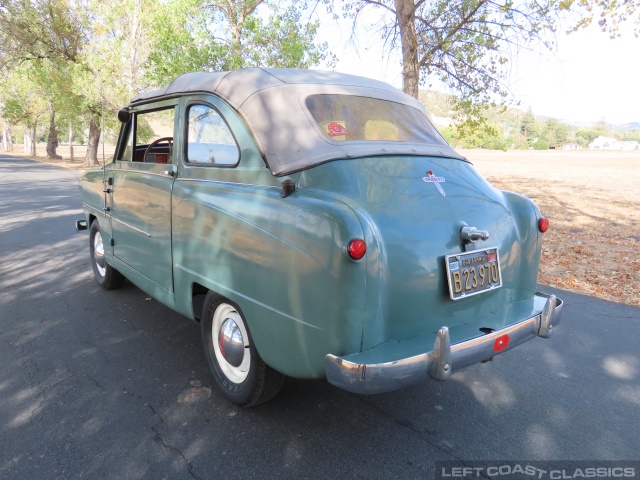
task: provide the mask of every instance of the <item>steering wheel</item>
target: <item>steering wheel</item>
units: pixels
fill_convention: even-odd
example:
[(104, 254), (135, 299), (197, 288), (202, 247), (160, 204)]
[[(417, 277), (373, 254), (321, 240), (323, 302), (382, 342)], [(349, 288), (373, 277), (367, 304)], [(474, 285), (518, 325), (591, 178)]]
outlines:
[(148, 154), (151, 152), (154, 147), (163, 142), (167, 142), (169, 149), (169, 155), (173, 154), (172, 153), (173, 137), (164, 137), (157, 139), (150, 144), (149, 145), (145, 151), (143, 158), (143, 162), (146, 163)]

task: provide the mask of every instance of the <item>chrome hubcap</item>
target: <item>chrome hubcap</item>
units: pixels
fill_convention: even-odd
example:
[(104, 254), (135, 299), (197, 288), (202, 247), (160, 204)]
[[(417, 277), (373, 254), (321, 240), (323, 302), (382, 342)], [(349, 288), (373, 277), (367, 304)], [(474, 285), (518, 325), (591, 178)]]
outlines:
[(244, 354), (244, 346), (245, 348), (243, 337), (239, 327), (237, 325), (231, 318), (226, 318), (223, 323), (219, 333), (218, 340), (219, 347), (222, 355), (227, 362), (234, 367), (239, 367), (242, 362)]
[(106, 262), (104, 254), (104, 247), (101, 235), (99, 231), (94, 235), (94, 260), (98, 271), (101, 276), (104, 276), (106, 273)]
[(232, 305), (222, 303), (216, 310), (212, 321), (211, 340), (217, 363), (225, 376), (233, 383), (239, 384), (246, 380), (248, 376), (251, 362), (251, 355), (248, 340), (248, 334), (242, 318)]

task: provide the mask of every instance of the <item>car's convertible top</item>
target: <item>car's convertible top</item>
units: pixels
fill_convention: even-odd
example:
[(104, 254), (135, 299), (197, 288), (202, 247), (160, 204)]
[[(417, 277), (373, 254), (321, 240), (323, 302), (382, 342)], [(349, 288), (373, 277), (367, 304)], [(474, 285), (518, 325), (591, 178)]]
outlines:
[[(184, 74), (162, 89), (140, 94), (132, 100), (134, 105), (177, 94), (202, 92), (215, 94), (225, 100), (240, 113), (253, 133), (260, 149), (274, 175), (286, 175), (334, 159), (384, 155), (423, 155), (465, 159), (446, 143), (431, 124), (424, 107), (419, 101), (383, 82), (340, 73), (285, 69), (250, 68), (227, 72), (208, 73), (204, 72)], [(376, 99), (385, 108), (381, 108), (367, 99)], [(398, 111), (397, 116), (389, 116), (389, 111)]]

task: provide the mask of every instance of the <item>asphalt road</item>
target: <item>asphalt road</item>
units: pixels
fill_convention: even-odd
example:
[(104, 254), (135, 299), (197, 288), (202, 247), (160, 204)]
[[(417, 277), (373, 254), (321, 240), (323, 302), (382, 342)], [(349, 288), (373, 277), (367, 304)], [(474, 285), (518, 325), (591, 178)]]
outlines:
[(74, 231), (73, 221), (82, 217), (76, 172), (0, 155), (0, 478), (17, 479), (243, 478), (433, 478), (435, 460), (640, 460), (640, 309), (542, 287), (566, 300), (562, 324), (549, 340), (537, 339), (496, 358), (493, 362), (468, 368), (443, 383), (431, 381), (397, 392), (371, 397), (352, 395), (321, 381), (288, 380), (276, 400), (254, 409), (240, 409), (226, 402), (215, 389), (202, 352), (198, 325), (160, 305), (128, 282), (122, 290), (105, 292), (93, 281), (88, 254), (88, 234)]

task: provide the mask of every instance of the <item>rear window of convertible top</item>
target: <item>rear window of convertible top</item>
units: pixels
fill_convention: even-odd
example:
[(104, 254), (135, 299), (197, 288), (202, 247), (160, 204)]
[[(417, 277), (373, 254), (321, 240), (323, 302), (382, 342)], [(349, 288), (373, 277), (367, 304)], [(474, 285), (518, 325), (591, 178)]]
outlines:
[(328, 94), (310, 95), (305, 102), (314, 119), (325, 136), (334, 141), (390, 141), (420, 143), (446, 145), (446, 143), (424, 115), (424, 114), (414, 107), (386, 100), (352, 95)]

